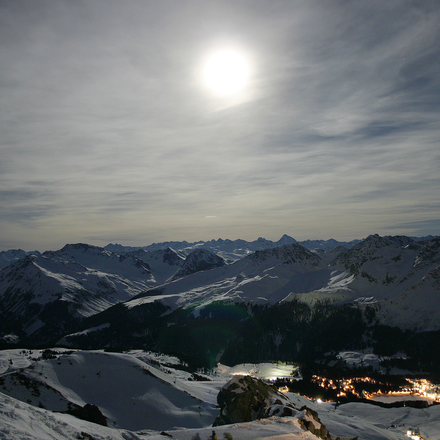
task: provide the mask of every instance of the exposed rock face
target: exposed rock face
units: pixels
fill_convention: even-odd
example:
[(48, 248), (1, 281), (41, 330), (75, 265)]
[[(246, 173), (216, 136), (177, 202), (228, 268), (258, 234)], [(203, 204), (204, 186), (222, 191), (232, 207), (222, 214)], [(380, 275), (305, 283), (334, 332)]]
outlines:
[(358, 440), (358, 437), (342, 438), (344, 437), (336, 437), (331, 434), (326, 427), (320, 420), (317, 412), (313, 410), (303, 406), (304, 414), (298, 418), (299, 424), (301, 428), (310, 432), (320, 439), (325, 440)]
[(217, 397), (217, 401), (220, 407), (220, 414), (216, 419), (213, 426), (237, 423), (248, 422), (253, 420), (275, 416), (292, 416), (298, 412), (294, 406), (283, 394), (278, 392), (276, 387), (269, 385), (258, 379), (247, 376), (234, 376), (220, 391)]
[(223, 266), (227, 263), (220, 257), (208, 249), (201, 248), (193, 251), (186, 257), (185, 261), (180, 269), (176, 273), (172, 279), (177, 279), (200, 271), (209, 270), (214, 268)]
[(108, 426), (106, 417), (103, 415), (98, 406), (90, 404), (87, 404), (83, 407), (77, 407), (73, 409), (66, 411), (66, 413), (74, 416), (80, 419), (95, 423), (104, 426)]

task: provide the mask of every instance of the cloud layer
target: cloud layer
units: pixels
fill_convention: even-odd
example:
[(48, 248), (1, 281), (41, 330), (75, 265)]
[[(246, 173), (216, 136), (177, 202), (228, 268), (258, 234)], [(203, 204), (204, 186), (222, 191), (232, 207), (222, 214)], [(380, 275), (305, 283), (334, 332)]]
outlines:
[[(371, 233), (421, 235), (440, 234), (440, 151), (439, 147), (440, 67), (440, 6), (430, 1), (280, 1), (272, 2), (238, 1), (82, 1), (52, 0), (29, 3), (19, 0), (12, 2), (0, 1), (0, 231), (0, 248), (55, 249), (68, 242), (143, 244), (165, 240), (206, 240), (219, 237), (253, 239), (260, 236), (277, 240), (284, 232), (297, 238), (359, 239)], [(249, 59), (252, 74), (247, 88), (237, 95), (221, 98), (208, 92), (201, 81), (202, 62), (214, 49), (224, 47), (238, 47)]]

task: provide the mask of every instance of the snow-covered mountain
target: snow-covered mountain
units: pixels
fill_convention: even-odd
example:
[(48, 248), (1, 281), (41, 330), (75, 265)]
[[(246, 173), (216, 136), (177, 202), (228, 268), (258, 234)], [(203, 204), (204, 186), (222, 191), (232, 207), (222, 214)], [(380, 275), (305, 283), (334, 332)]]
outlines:
[(400, 294), (391, 299), (387, 299), (380, 301), (378, 309), (378, 316), (382, 322), (403, 328), (426, 330), (438, 330), (440, 327), (440, 264), (433, 269), (428, 271), (421, 280), (408, 288)]
[[(116, 304), (124, 303), (126, 308), (130, 309), (155, 302), (174, 311), (180, 307), (200, 310), (216, 301), (272, 305), (285, 301), (297, 300), (313, 305), (320, 301), (328, 301), (334, 305), (352, 303), (363, 309), (373, 307), (380, 322), (418, 330), (440, 330), (440, 312), (438, 270), (440, 263), (440, 237), (418, 242), (408, 237), (383, 237), (372, 235), (348, 249), (340, 246), (325, 252), (310, 251), (297, 242), (247, 253), (244, 257), (226, 264), (222, 257), (203, 245), (191, 250), (179, 251), (169, 248), (147, 251), (142, 249), (118, 254), (107, 249), (85, 244), (67, 245), (59, 251), (27, 256), (0, 270), (0, 335), (8, 340), (14, 339), (19, 333), (21, 339), (51, 333), (57, 340), (77, 327), (78, 318), (97, 314)], [(217, 245), (231, 246), (228, 251), (237, 250), (237, 242), (216, 240)], [(269, 246), (268, 240), (260, 239), (255, 242), (262, 246)], [(283, 236), (281, 242), (295, 241), (291, 237)]]
[(440, 238), (435, 238), (425, 241), (409, 241), (408, 237), (381, 237), (375, 235), (368, 238), (351, 249), (340, 254), (331, 265), (338, 270), (338, 284), (330, 284), (319, 291), (329, 297), (340, 295), (349, 300), (360, 302), (375, 303), (381, 320), (384, 324), (420, 330), (431, 330), (440, 328), (440, 284), (438, 280), (438, 270), (440, 263)]
[[(13, 332), (25, 332), (21, 335), (30, 336), (47, 326), (42, 332), (56, 333), (54, 326), (60, 331), (69, 322), (98, 313), (114, 305), (128, 300), (136, 295), (162, 283), (176, 275), (181, 277), (187, 274), (225, 264), (222, 258), (205, 249), (195, 250), (186, 257), (170, 248), (149, 252), (140, 250), (119, 255), (106, 249), (85, 244), (68, 244), (58, 251), (49, 251), (39, 255), (30, 255), (16, 261), (0, 271), (0, 316), (4, 318), (0, 324), (0, 331), (3, 335)], [(43, 338), (41, 342), (48, 340)]]
[(0, 253), (0, 270), (5, 267), (29, 255), (40, 255), (40, 252), (37, 251), (27, 252), (23, 250), (19, 249), (14, 249), (16, 250), (12, 250), (2, 251)]
[(4, 316), (10, 316), (15, 323), (15, 327), (29, 335), (34, 333), (50, 322), (57, 326), (75, 317), (90, 316), (120, 302), (125, 301), (156, 284), (148, 265), (131, 255), (119, 256), (101, 248), (82, 244), (67, 245), (60, 251), (28, 256), (8, 266), (0, 271), (0, 313)]
[(197, 303), (197, 309), (216, 301), (247, 302), (266, 304), (273, 304), (285, 298), (292, 292), (302, 292), (312, 290), (321, 286), (330, 275), (325, 262), (316, 254), (295, 243), (277, 248), (272, 248), (261, 251), (257, 251), (229, 265), (222, 265), (207, 271), (200, 271), (172, 281), (161, 286), (153, 292), (147, 292), (124, 304), (129, 308), (148, 303), (159, 301), (173, 309), (180, 307), (190, 307)]
[(350, 248), (362, 240), (354, 240), (350, 242), (339, 242), (333, 239), (327, 240), (308, 240), (300, 242), (285, 234), (277, 241), (273, 241), (260, 237), (256, 240), (251, 242), (241, 239), (233, 240), (220, 238), (216, 240), (201, 241), (190, 243), (186, 241), (178, 242), (173, 242), (155, 243), (148, 246), (138, 247), (123, 246), (119, 244), (108, 244), (105, 249), (118, 253), (125, 253), (140, 249), (151, 252), (168, 248), (168, 247), (181, 252), (187, 254), (196, 249), (203, 248), (210, 250), (223, 258), (228, 263), (235, 261), (253, 252), (283, 246), (289, 244), (298, 243), (310, 250), (314, 250), (318, 252), (325, 252), (333, 249), (339, 246)]
[(156, 283), (147, 264), (130, 255), (119, 256), (97, 247), (81, 244), (76, 245), (67, 245), (58, 252), (46, 252), (39, 256), (29, 256), (7, 267), (0, 272), (0, 282), (1, 302), (5, 310), (20, 315), (25, 302), (42, 305), (58, 300), (70, 302), (80, 315), (87, 316), (102, 310), (110, 305), (126, 300)]
[(185, 262), (186, 254), (167, 247), (168, 248), (149, 251), (143, 249), (139, 249), (128, 253), (123, 253), (120, 255), (131, 255), (147, 263), (157, 283), (162, 284), (171, 279), (182, 266)]
[[(335, 304), (350, 303), (375, 305), (384, 324), (391, 318), (394, 324), (406, 328), (417, 328), (421, 330), (440, 329), (440, 305), (436, 299), (440, 297), (437, 270), (440, 263), (440, 239), (436, 238), (426, 241), (415, 242), (407, 237), (383, 237), (373, 235), (348, 250), (341, 247), (322, 254), (309, 251), (297, 243), (256, 252), (229, 265), (216, 268), (206, 273), (202, 272), (193, 274), (161, 286), (159, 295), (148, 294), (143, 297), (137, 297), (125, 304), (130, 307), (158, 300), (172, 308), (188, 307), (196, 303), (199, 308), (214, 301), (224, 301), (269, 304), (296, 299), (313, 305), (318, 301), (329, 301)], [(412, 310), (412, 315), (404, 314), (403, 310)]]

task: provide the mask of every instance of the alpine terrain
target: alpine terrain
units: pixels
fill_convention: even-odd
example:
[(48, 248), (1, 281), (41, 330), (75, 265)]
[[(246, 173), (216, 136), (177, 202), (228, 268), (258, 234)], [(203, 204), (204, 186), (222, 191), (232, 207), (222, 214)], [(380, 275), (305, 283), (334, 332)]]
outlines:
[[(300, 243), (285, 234), (277, 243), (261, 238), (253, 242), (221, 239), (195, 243), (170, 242), (135, 248), (112, 244), (103, 248), (86, 244), (69, 244), (56, 251), (36, 252), (4, 251), (0, 277), (0, 438), (160, 439), (170, 435), (178, 439), (190, 439), (198, 432), (206, 438), (214, 428), (219, 434), (236, 438), (324, 438), (401, 439), (422, 423), (425, 435), (433, 439), (440, 429), (437, 407), (419, 403), (389, 408), (367, 402), (368, 390), (402, 387), (403, 376), (435, 378), (440, 372), (440, 355), (436, 348), (440, 342), (440, 237), (371, 236), (349, 243), (317, 240)], [(346, 376), (364, 376), (361, 390), (348, 392), (342, 382)], [(326, 395), (329, 403), (321, 404), (309, 399)]]

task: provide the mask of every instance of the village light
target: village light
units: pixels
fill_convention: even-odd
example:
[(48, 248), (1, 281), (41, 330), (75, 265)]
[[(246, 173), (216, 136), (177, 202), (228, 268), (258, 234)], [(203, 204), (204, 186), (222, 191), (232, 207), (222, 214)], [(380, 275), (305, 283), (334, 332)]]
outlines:
[(423, 440), (419, 433), (418, 429), (416, 430), (408, 430), (407, 433), (407, 437), (411, 438), (413, 440)]

